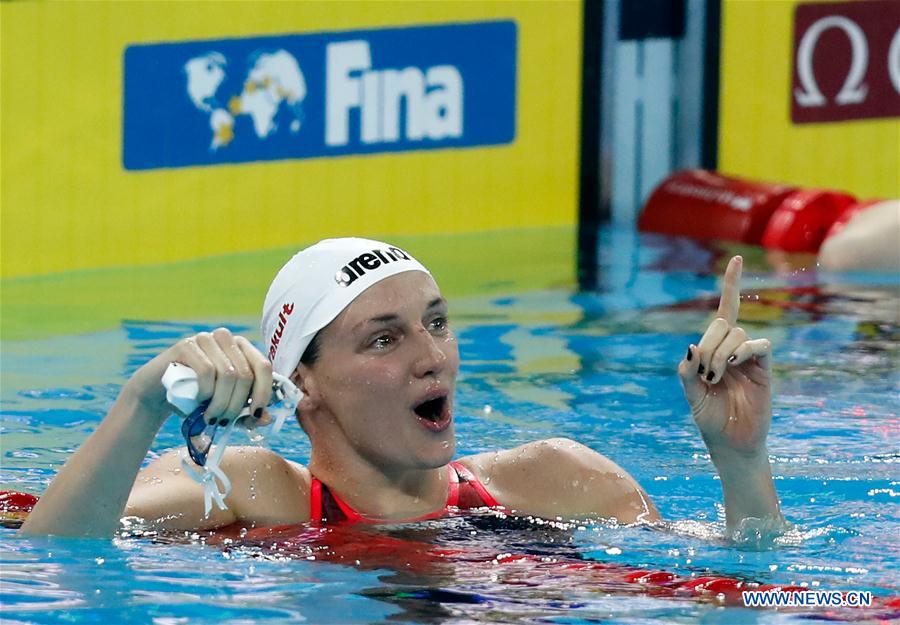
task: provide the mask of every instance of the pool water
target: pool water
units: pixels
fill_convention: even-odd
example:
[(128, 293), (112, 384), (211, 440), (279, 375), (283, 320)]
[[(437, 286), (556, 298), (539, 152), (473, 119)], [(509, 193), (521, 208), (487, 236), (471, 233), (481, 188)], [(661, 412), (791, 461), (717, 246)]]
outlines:
[[(502, 519), (484, 514), (405, 525), (319, 534), (304, 528), (278, 539), (229, 541), (201, 535), (160, 535), (132, 526), (113, 541), (15, 537), (13, 529), (0, 529), (0, 616), (4, 623), (535, 623), (806, 622), (898, 618), (898, 613), (753, 610), (622, 581), (624, 573), (638, 569), (664, 570), (684, 579), (710, 575), (828, 590), (866, 590), (884, 598), (900, 594), (900, 419), (900, 284), (896, 275), (823, 275), (809, 269), (773, 270), (759, 250), (703, 246), (682, 240), (607, 229), (601, 238), (600, 289), (592, 294), (559, 289), (502, 297), (471, 297), (451, 302), (451, 318), (458, 334), (463, 362), (457, 393), (458, 450), (461, 456), (556, 436), (571, 437), (611, 457), (642, 483), (667, 521), (657, 528)], [(754, 335), (771, 337), (775, 351), (775, 405), (769, 448), (783, 508), (795, 529), (777, 540), (735, 545), (724, 541), (720, 486), (682, 396), (675, 369), (689, 342), (696, 342), (717, 304), (718, 276), (735, 250), (746, 254), (742, 324)], [(179, 337), (223, 324), (257, 339), (256, 319), (212, 319), (205, 323), (124, 321), (116, 332), (3, 343), (1, 488), (41, 493), (59, 466), (98, 424), (130, 372)], [(303, 463), (310, 445), (299, 428), (291, 427), (271, 444), (278, 452)], [(159, 435), (150, 457), (179, 444), (178, 425), (173, 418)]]

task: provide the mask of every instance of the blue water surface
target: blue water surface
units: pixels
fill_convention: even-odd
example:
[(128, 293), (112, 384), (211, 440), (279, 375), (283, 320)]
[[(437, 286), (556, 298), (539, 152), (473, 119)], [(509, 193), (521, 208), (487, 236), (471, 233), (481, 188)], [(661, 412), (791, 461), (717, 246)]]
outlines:
[[(831, 590), (867, 590), (882, 598), (900, 594), (897, 555), (900, 551), (900, 419), (900, 292), (896, 275), (825, 275), (811, 270), (773, 271), (761, 253), (747, 249), (741, 322), (752, 335), (771, 337), (775, 347), (775, 405), (769, 447), (777, 488), (794, 530), (770, 544), (735, 545), (724, 540), (720, 485), (681, 394), (675, 366), (715, 312), (719, 275), (731, 251), (631, 232), (604, 231), (601, 243), (600, 290), (586, 294), (563, 289), (497, 297), (469, 297), (450, 303), (463, 361), (456, 399), (459, 455), (510, 447), (552, 435), (573, 438), (611, 457), (643, 485), (667, 522), (659, 527), (623, 527), (605, 523), (553, 526), (536, 520), (511, 523), (477, 516), (374, 529), (344, 558), (316, 556), (330, 537), (281, 549), (262, 544), (214, 544), (199, 535), (167, 536), (126, 530), (115, 541), (15, 537), (13, 529), (0, 529), (0, 616), (4, 623), (645, 623), (696, 622), (710, 623), (805, 622), (885, 619), (891, 614), (860, 611), (775, 612), (722, 605), (715, 599), (668, 595), (621, 579), (632, 567), (669, 571), (685, 578), (710, 575)], [(42, 493), (56, 471), (101, 420), (127, 377), (141, 364), (182, 336), (223, 325), (257, 339), (255, 319), (214, 319), (200, 323), (123, 321), (119, 329), (108, 333), (3, 344), (1, 488)], [(309, 443), (299, 428), (291, 427), (270, 445), (300, 463), (308, 459)], [(161, 431), (148, 460), (181, 441), (174, 418)], [(521, 565), (499, 565), (482, 554), (526, 554), (532, 559)], [(581, 560), (597, 566), (593, 573), (576, 573), (557, 564)], [(469, 556), (434, 558), (431, 548), (463, 548)]]

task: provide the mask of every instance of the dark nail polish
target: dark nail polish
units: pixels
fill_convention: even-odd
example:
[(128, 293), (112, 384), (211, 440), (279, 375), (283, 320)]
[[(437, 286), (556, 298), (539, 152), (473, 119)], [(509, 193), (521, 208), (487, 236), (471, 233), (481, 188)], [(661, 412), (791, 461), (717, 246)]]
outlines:
[(715, 375), (714, 371), (712, 370), (710, 370), (706, 376), (706, 380), (708, 381), (712, 381), (714, 379)]
[(217, 418), (213, 418), (209, 420), (208, 424), (212, 426), (217, 424)]
[(732, 354), (728, 359), (728, 362), (731, 363), (735, 362), (737, 358), (736, 354)]
[(692, 351), (689, 346), (687, 352), (686, 359), (689, 361), (693, 360), (692, 359)]
[(263, 408), (261, 407), (257, 407), (253, 414), (254, 418), (259, 419), (261, 418), (263, 412)]
[(698, 374), (703, 375), (705, 372), (705, 368), (703, 364), (701, 363), (699, 366)]
[(219, 425), (222, 427), (224, 427), (228, 425), (229, 421), (229, 419), (222, 419), (219, 421)]

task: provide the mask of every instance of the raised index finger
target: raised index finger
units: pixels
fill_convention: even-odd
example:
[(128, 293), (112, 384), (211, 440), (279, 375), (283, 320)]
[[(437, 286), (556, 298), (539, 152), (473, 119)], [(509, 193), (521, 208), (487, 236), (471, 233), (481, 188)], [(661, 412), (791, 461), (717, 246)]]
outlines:
[(725, 319), (729, 326), (734, 326), (737, 322), (740, 303), (740, 281), (742, 270), (742, 256), (734, 256), (729, 262), (724, 275), (724, 283), (717, 313), (717, 316)]

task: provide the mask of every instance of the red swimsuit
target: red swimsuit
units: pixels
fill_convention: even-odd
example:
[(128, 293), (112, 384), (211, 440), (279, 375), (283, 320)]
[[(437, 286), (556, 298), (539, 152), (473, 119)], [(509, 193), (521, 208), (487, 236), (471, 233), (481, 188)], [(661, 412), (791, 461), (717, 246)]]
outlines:
[[(502, 506), (487, 491), (483, 485), (468, 469), (458, 462), (449, 462), (449, 485), (447, 501), (444, 508), (420, 518), (394, 522), (407, 522), (433, 519), (447, 515), (453, 509), (465, 510), (484, 507), (501, 508)], [(310, 518), (313, 523), (330, 524), (351, 522), (376, 523), (380, 521), (362, 516), (341, 499), (316, 477), (312, 476), (310, 492)]]

